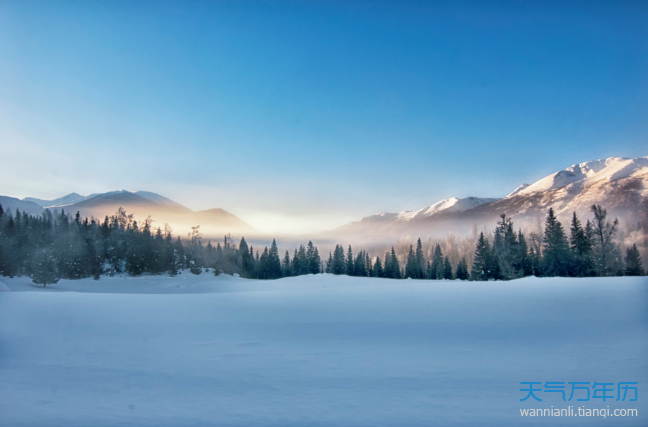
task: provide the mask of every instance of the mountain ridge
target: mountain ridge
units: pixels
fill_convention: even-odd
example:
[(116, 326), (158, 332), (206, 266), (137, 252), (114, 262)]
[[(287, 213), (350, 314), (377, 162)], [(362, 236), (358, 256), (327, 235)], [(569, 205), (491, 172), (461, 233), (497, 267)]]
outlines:
[(112, 216), (120, 208), (124, 208), (128, 214), (133, 214), (136, 220), (143, 220), (150, 216), (155, 221), (161, 224), (169, 224), (184, 231), (190, 231), (192, 226), (200, 225), (200, 230), (208, 237), (221, 236), (228, 233), (239, 235), (264, 235), (235, 215), (221, 208), (194, 211), (170, 199), (153, 192), (118, 190), (104, 193), (94, 193), (88, 196), (83, 196), (77, 193), (71, 193), (65, 196), (52, 200), (46, 200), (28, 197), (22, 199), (0, 196), (0, 204), (6, 210), (14, 211), (18, 209), (32, 215), (39, 215), (46, 209), (65, 211), (69, 213), (79, 212), (82, 217), (94, 217), (101, 220), (106, 216)]
[[(329, 231), (333, 235), (370, 235), (384, 234), (390, 237), (409, 235), (438, 235), (445, 233), (465, 234), (476, 225), (480, 228), (494, 226), (502, 212), (513, 218), (517, 226), (537, 226), (552, 206), (561, 220), (566, 220), (574, 211), (581, 215), (586, 215), (593, 204), (599, 204), (609, 210), (610, 215), (633, 216), (643, 203), (648, 203), (648, 156), (635, 158), (613, 157), (575, 164), (546, 176), (531, 184), (522, 184), (507, 196), (500, 199), (490, 199), (471, 197), (446, 199), (419, 210), (396, 213), (383, 212), (348, 223)], [(463, 208), (453, 209), (460, 201), (476, 200), (475, 204), (464, 203)]]

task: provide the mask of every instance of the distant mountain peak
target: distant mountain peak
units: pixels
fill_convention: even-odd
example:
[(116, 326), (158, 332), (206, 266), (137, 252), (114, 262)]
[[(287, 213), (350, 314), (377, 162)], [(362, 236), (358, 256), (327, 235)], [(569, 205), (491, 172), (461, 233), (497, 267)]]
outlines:
[(36, 198), (28, 197), (22, 200), (35, 203), (42, 207), (56, 207), (70, 204), (75, 203), (86, 198), (78, 193), (73, 192), (65, 196), (52, 200), (45, 200)]
[(535, 230), (541, 228), (541, 219), (552, 206), (561, 220), (567, 220), (574, 211), (586, 219), (592, 204), (603, 204), (611, 215), (630, 215), (643, 209), (648, 200), (648, 157), (631, 158), (621, 157), (602, 159), (576, 164), (547, 176), (534, 183), (521, 185), (503, 199), (469, 197), (463, 198), (452, 197), (418, 210), (395, 213), (382, 212), (344, 225), (331, 232), (346, 236), (370, 240), (412, 236), (440, 236), (449, 232), (464, 235), (485, 226), (493, 227), (502, 213), (514, 218), (517, 228), (529, 227)]
[(396, 224), (413, 223), (427, 219), (441, 213), (453, 213), (462, 212), (484, 204), (500, 200), (495, 198), (483, 198), (471, 197), (461, 198), (454, 197), (442, 200), (424, 208), (414, 211), (405, 211), (398, 213), (381, 212), (377, 214), (365, 217), (357, 221), (352, 222), (342, 226), (342, 229), (351, 227), (358, 225), (369, 227), (373, 224)]
[(524, 190), (530, 186), (530, 184), (526, 183), (524, 183), (516, 188), (513, 192), (512, 192), (506, 197), (510, 197), (515, 195), (519, 193)]
[(488, 203), (499, 200), (495, 198), (485, 198), (469, 197), (463, 198), (451, 197), (453, 198), (444, 199), (429, 206), (415, 211), (404, 211), (398, 214), (397, 218), (402, 221), (407, 221), (418, 220), (432, 216), (442, 212), (461, 212)]
[(523, 188), (519, 187), (507, 197), (511, 197), (517, 195), (527, 195), (538, 192), (542, 192), (562, 188), (576, 184), (583, 185), (592, 183), (601, 180), (613, 180), (630, 177), (638, 173), (642, 173), (648, 171), (648, 156), (646, 157), (633, 158), (621, 157), (613, 157), (576, 164), (547, 176), (530, 185)]

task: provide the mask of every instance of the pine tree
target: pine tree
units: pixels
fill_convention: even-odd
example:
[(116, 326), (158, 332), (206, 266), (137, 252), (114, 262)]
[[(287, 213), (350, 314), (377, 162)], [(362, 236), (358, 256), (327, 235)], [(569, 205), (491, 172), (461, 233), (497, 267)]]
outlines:
[(617, 218), (613, 222), (607, 221), (607, 211), (598, 205), (593, 205), (591, 209), (595, 217), (592, 226), (593, 234), (595, 238), (594, 255), (594, 266), (599, 276), (607, 276), (619, 274), (622, 269), (621, 256), (618, 246), (614, 243), (613, 239), (619, 223)]
[(351, 276), (355, 276), (354, 261), (351, 245), (349, 245), (347, 255), (346, 262), (347, 260), (346, 269), (346, 275)]
[(322, 263), (317, 246), (314, 250), (313, 256), (310, 260), (310, 273), (313, 274), (320, 274), (322, 267), (321, 265)]
[(492, 263), (491, 258), (492, 257), (490, 245), (483, 232), (481, 232), (477, 243), (473, 263), (471, 269), (470, 280), (485, 281), (491, 278), (491, 267)]
[(257, 276), (259, 279), (266, 280), (271, 278), (270, 276), (269, 261), (268, 263), (269, 254), (267, 246), (266, 246), (260, 258), (258, 265)]
[(550, 208), (548, 214), (545, 224), (545, 233), (543, 241), (544, 245), (543, 254), (543, 274), (550, 277), (557, 276), (566, 276), (570, 273), (571, 255), (567, 238), (561, 223), (556, 218), (553, 208)]
[(443, 278), (448, 280), (452, 280), (454, 279), (452, 269), (452, 267), (447, 256), (446, 256), (444, 260), (443, 277)]
[(253, 258), (249, 248), (246, 241), (244, 237), (241, 237), (238, 250), (241, 263), (241, 277), (248, 278), (252, 277), (253, 271)]
[(193, 259), (189, 261), (189, 269), (192, 274), (198, 275), (202, 273), (202, 270), (199, 264)]
[[(161, 229), (158, 227), (156, 231), (155, 236), (153, 240), (152, 249), (151, 264), (149, 267), (149, 271), (155, 274), (165, 271), (163, 263), (164, 251), (164, 238)], [(207, 246), (211, 248), (211, 244)]]
[(438, 280), (443, 279), (443, 257), (441, 249), (439, 244), (437, 244), (434, 251), (432, 258), (431, 267), (429, 275), (429, 279)]
[(293, 274), (296, 276), (309, 274), (309, 261), (306, 249), (302, 244), (299, 248), (293, 258), (293, 268), (292, 266)]
[(297, 276), (299, 275), (300, 267), (300, 260), (299, 253), (297, 249), (294, 249), (293, 257), (291, 263), (291, 271), (293, 276)]
[(255, 264), (255, 270), (254, 276), (258, 279), (260, 279), (261, 272), (264, 267), (261, 264), (260, 255), (259, 257), (259, 252), (257, 249), (256, 253), (254, 266)]
[(452, 266), (447, 256), (443, 261), (443, 278), (449, 280), (453, 280), (454, 278), (452, 274)]
[(378, 277), (380, 278), (385, 277), (384, 274), (382, 263), (380, 257), (376, 257), (376, 260), (372, 268), (372, 276), (374, 277)]
[(493, 269), (492, 276), (493, 278), (509, 280), (521, 277), (524, 275), (516, 233), (513, 230), (513, 224), (510, 218), (501, 213), (494, 235), (493, 246)]
[[(135, 276), (140, 275), (145, 271), (145, 261), (142, 240), (140, 231), (138, 227), (137, 221), (134, 221), (132, 227), (129, 231), (127, 237), (126, 271), (131, 275)], [(72, 275), (76, 269), (76, 256), (72, 256), (70, 264), (67, 269)]]
[(346, 270), (346, 263), (345, 259), (344, 250), (341, 245), (336, 245), (333, 255), (333, 264), (332, 273), (338, 275), (345, 274)]
[(364, 277), (367, 276), (365, 262), (365, 255), (363, 251), (361, 250), (358, 254), (356, 258), (354, 268), (354, 272), (356, 276)]
[(383, 273), (383, 277), (387, 278), (391, 278), (392, 266), (391, 264), (392, 260), (391, 256), (390, 251), (386, 252), (384, 258)]
[(530, 248), (529, 253), (529, 257), (532, 274), (533, 275), (537, 277), (541, 276), (541, 266), (542, 262), (540, 252), (535, 252), (534, 248)]
[(373, 270), (371, 260), (369, 256), (365, 250), (365, 268), (366, 276), (371, 277), (373, 277)]
[(635, 243), (632, 248), (626, 248), (625, 269), (624, 273), (628, 276), (642, 276), (646, 274), (643, 268), (640, 253)]
[(290, 259), (289, 252), (286, 250), (284, 258), (282, 264), (282, 272), (284, 277), (288, 277), (292, 275), (291, 267), (291, 263)]
[(174, 244), (174, 268), (177, 273), (181, 274), (182, 269), (186, 268), (186, 261), (184, 252), (184, 248), (181, 240), (179, 236), (178, 237)]
[(59, 280), (59, 276), (56, 262), (54, 258), (54, 254), (49, 246), (38, 250), (34, 259), (34, 263), (32, 279), (35, 284), (43, 284), (43, 288), (48, 284), (56, 284)]
[(313, 245), (312, 241), (309, 241), (307, 247), (307, 261), (308, 265), (307, 269), (309, 274), (320, 274), (320, 267), (321, 261), (319, 253), (317, 248)]
[(329, 252), (329, 256), (327, 261), (326, 264), (326, 268), (325, 272), (329, 274), (331, 274), (333, 271), (333, 259), (332, 254), (333, 253)]
[(417, 268), (416, 272), (417, 278), (421, 279), (425, 277), (424, 271), (426, 264), (421, 240), (422, 239), (418, 238), (416, 248), (416, 260)]
[(401, 279), (401, 274), (400, 267), (398, 259), (395, 253), (394, 247), (391, 247), (391, 253), (388, 255), (389, 259), (389, 264), (385, 263), (385, 277), (396, 279)]
[(467, 263), (465, 257), (462, 257), (460, 261), (457, 266), (455, 275), (457, 279), (462, 280), (468, 280), (469, 276)]
[[(177, 255), (174, 247), (171, 233), (166, 233), (164, 240), (163, 268), (163, 271), (167, 271), (171, 277), (178, 275)], [(111, 273), (114, 274), (114, 268)]]
[[(572, 272), (572, 276), (583, 277), (590, 276), (594, 273), (593, 264), (593, 247), (591, 235), (583, 228), (579, 219), (575, 211), (573, 213), (571, 227), (570, 247), (572, 254), (573, 263)], [(591, 231), (591, 226), (588, 221), (588, 227)]]
[(418, 262), (415, 254), (412, 245), (410, 245), (409, 250), (407, 257), (405, 271), (405, 277), (408, 278), (414, 278), (414, 279), (418, 278), (419, 270), (417, 266)]
[(519, 230), (518, 235), (518, 241), (519, 267), (523, 273), (524, 277), (533, 275), (533, 266), (528, 246), (526, 239), (521, 230)]
[(270, 250), (268, 254), (268, 279), (277, 279), (282, 277), (281, 263), (275, 239), (273, 239)]

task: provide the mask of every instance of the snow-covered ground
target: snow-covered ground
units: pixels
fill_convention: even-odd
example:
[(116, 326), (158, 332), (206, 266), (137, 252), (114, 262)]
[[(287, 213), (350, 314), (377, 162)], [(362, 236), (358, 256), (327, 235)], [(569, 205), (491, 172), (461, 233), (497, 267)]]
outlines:
[[(26, 426), (434, 426), (520, 426), (524, 425), (569, 426), (648, 426), (648, 278), (541, 279), (529, 278), (510, 282), (404, 281), (319, 275), (268, 281), (256, 281), (224, 276), (182, 274), (178, 277), (103, 278), (99, 280), (62, 281), (48, 289), (38, 288), (25, 278), (0, 278), (10, 292), (0, 292), (0, 426)], [(640, 382), (637, 402), (593, 399), (587, 402), (563, 402), (558, 393), (538, 393), (544, 402), (521, 401), (522, 381)], [(521, 418), (519, 408), (564, 408), (568, 406), (638, 408), (638, 418)]]

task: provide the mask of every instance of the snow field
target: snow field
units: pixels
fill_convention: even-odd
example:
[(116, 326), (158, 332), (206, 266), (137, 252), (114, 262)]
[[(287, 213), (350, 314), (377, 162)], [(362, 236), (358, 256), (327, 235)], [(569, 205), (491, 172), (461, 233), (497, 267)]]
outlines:
[[(648, 381), (648, 282), (646, 278), (541, 279), (529, 278), (508, 282), (479, 282), (394, 280), (325, 275), (306, 276), (270, 281), (256, 281), (224, 276), (182, 274), (178, 277), (156, 276), (61, 281), (50, 289), (36, 288), (26, 278), (1, 279), (11, 292), (0, 292), (0, 426), (24, 426), (466, 426), (575, 425), (646, 426), (648, 403), (644, 386)], [(588, 407), (638, 408), (639, 417), (633, 419), (521, 418), (519, 408), (568, 407), (558, 396), (544, 396), (543, 402), (522, 402), (521, 381), (639, 381), (639, 397), (637, 402), (577, 402)]]

